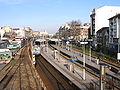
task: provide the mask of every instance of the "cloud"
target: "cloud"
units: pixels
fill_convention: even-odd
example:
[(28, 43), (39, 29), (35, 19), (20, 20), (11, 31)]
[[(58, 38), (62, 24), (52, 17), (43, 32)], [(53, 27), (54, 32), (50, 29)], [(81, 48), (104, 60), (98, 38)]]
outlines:
[(11, 5), (13, 5), (20, 4), (24, 2), (24, 0), (0, 0), (0, 3)]

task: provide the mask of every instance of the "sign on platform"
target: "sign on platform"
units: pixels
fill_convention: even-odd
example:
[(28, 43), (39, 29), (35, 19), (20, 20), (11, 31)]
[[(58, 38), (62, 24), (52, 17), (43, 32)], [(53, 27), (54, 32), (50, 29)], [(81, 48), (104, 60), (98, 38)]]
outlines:
[(67, 41), (66, 44), (69, 44), (69, 41)]
[(88, 44), (88, 42), (80, 42), (80, 44)]
[(117, 53), (117, 59), (120, 60), (120, 53)]

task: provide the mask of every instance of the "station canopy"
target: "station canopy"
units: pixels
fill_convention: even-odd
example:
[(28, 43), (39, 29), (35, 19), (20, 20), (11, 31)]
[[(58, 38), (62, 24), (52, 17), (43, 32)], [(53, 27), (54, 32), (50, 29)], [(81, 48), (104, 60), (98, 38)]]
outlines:
[(47, 40), (43, 39), (38, 39), (35, 41), (39, 42), (43, 42)]

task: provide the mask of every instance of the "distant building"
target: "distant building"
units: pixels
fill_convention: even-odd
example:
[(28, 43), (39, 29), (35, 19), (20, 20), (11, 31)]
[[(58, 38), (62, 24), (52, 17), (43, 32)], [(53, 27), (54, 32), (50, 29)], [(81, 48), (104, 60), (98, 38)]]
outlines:
[(6, 32), (11, 32), (12, 30), (12, 28), (8, 26), (5, 26), (0, 28), (2, 29)]
[(97, 36), (96, 34), (97, 38), (97, 45), (106, 46), (107, 47), (108, 46), (109, 38), (109, 27), (105, 27), (101, 28), (101, 29), (97, 31)]
[(40, 31), (40, 34), (39, 35), (41, 39), (44, 39), (48, 37), (48, 32), (46, 31)]
[(17, 36), (15, 37), (17, 38), (21, 38), (21, 39), (25, 38), (25, 31), (21, 29), (20, 29), (16, 31)]
[(48, 35), (48, 33), (45, 29), (45, 31), (40, 31), (40, 36)]
[[(118, 46), (118, 42), (120, 44), (120, 18), (120, 14), (118, 14), (110, 18), (109, 19), (109, 47), (113, 47), (113, 48)], [(118, 41), (118, 40), (119, 40), (119, 41)]]
[(12, 32), (16, 33), (16, 31), (20, 30), (20, 28), (14, 28), (13, 27)]
[(33, 37), (40, 37), (40, 32), (38, 31), (33, 31), (32, 34)]
[(88, 30), (90, 26), (90, 24), (88, 23), (83, 24), (81, 27), (80, 25), (80, 30), (79, 39), (80, 41), (87, 40), (88, 40)]
[(20, 28), (26, 31), (27, 32), (31, 32), (33, 30), (29, 27), (22, 27), (24, 28)]
[(70, 32), (70, 25), (69, 24), (65, 24), (61, 26), (60, 26), (58, 34), (58, 36), (60, 39), (67, 40), (69, 39), (71, 35)]
[(29, 27), (24, 27), (20, 29), (25, 31), (25, 38), (31, 38), (32, 36), (32, 29)]
[(79, 23), (81, 24), (75, 23), (73, 25), (71, 24), (65, 24), (61, 26), (60, 25), (59, 32), (60, 39), (67, 40), (81, 41), (86, 39), (87, 41), (88, 37), (88, 29), (90, 26), (90, 24), (88, 23), (83, 24)]

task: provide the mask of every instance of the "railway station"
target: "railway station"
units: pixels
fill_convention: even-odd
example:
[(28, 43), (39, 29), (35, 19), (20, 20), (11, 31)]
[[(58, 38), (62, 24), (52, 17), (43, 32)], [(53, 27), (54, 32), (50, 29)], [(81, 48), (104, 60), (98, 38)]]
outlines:
[[(100, 80), (100, 71), (100, 67), (103, 67), (102, 64), (100, 65), (93, 56), (91, 61), (90, 61), (87, 54), (86, 55), (83, 53), (74, 48), (69, 47), (62, 44), (59, 44), (56, 40), (53, 44), (53, 40), (47, 41), (49, 40), (43, 40), (37, 39), (33, 41), (31, 40), (33, 39), (25, 41), (25, 42), (19, 50), (17, 48), (15, 54), (8, 63), (4, 65), (1, 69), (0, 74), (0, 89), (13, 89), (17, 90), (18, 89), (23, 90), (21, 89), (30, 90), (79, 90), (99, 90), (100, 88), (100, 84), (105, 85), (106, 89), (111, 87), (109, 82), (111, 81), (110, 79), (114, 80), (115, 86), (111, 86), (115, 88), (115, 90), (119, 90), (119, 82), (120, 78), (119, 76), (115, 77), (114, 72), (110, 71), (114, 69), (110, 69), (110, 64), (106, 64), (106, 65), (103, 70), (106, 69), (104, 72), (104, 79), (102, 75), (102, 79)], [(99, 63), (105, 63), (107, 62), (100, 61)], [(86, 59), (85, 63), (84, 64), (84, 59)], [(105, 80), (104, 83), (102, 80)], [(118, 69), (118, 67), (115, 68)], [(89, 63), (92, 62), (91, 64)]]
[(89, 1), (85, 0), (27, 0), (0, 0), (1, 13), (0, 22), (0, 90), (120, 90), (120, 4), (120, 0), (112, 0), (108, 2), (107, 0), (93, 0)]

